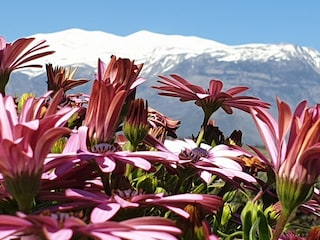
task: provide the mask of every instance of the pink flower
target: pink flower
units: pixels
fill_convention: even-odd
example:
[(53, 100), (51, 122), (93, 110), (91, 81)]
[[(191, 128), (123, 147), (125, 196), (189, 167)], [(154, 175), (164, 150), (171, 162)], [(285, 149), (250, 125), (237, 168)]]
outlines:
[(209, 183), (213, 174), (220, 176), (222, 179), (230, 181), (236, 183), (236, 179), (240, 179), (244, 180), (248, 182), (256, 182), (255, 178), (248, 174), (244, 172), (240, 164), (236, 161), (234, 159), (241, 156), (245, 154), (244, 152), (226, 145), (221, 144), (214, 147), (208, 145), (203, 143), (198, 147), (194, 141), (190, 139), (183, 140), (167, 140), (163, 143), (167, 149), (172, 152), (179, 156), (180, 159), (185, 161), (186, 163), (182, 164), (182, 166), (188, 162), (196, 169), (200, 170), (200, 177), (207, 183)]
[(115, 89), (110, 83), (106, 83), (102, 81), (95, 80), (93, 84), (88, 106), (87, 111), (84, 122), (84, 125), (88, 127), (88, 132), (89, 140), (92, 145), (99, 143), (112, 143), (114, 137), (117, 130), (119, 126), (119, 120), (122, 108), (124, 104), (126, 96), (126, 91), (123, 89)]
[(146, 203), (150, 203), (165, 207), (174, 212), (186, 218), (189, 218), (190, 214), (184, 210), (188, 205), (194, 205), (198, 208), (204, 213), (216, 213), (223, 205), (223, 199), (218, 196), (207, 194), (199, 194), (186, 193), (182, 194), (178, 194), (169, 196), (165, 196), (158, 198), (146, 200)]
[(17, 216), (0, 215), (1, 226), (0, 231), (0, 235), (1, 239), (15, 239), (21, 236), (32, 239), (46, 239), (51, 240), (62, 239), (67, 240), (72, 239), (75, 237), (101, 239), (115, 240), (128, 239), (134, 240), (139, 239), (167, 240), (176, 240), (181, 233), (181, 231), (171, 220), (159, 217), (140, 217), (122, 221), (120, 222), (108, 221), (97, 223), (91, 223), (87, 224), (79, 218), (62, 213), (46, 215), (26, 215), (18, 212)]
[(9, 239), (14, 236), (16, 236), (27, 230), (33, 224), (26, 220), (15, 216), (5, 215), (1, 214), (0, 217), (0, 227), (1, 225), (0, 232), (0, 238), (3, 239)]
[(52, 95), (54, 95), (57, 91), (61, 89), (65, 92), (77, 86), (87, 83), (90, 80), (82, 79), (74, 79), (75, 75), (77, 71), (77, 67), (71, 71), (71, 67), (67, 68), (59, 66), (53, 68), (52, 64), (46, 64), (47, 81), (48, 85), (48, 91), (53, 91)]
[[(112, 174), (118, 178), (122, 176), (125, 172), (125, 168), (127, 164), (147, 171), (154, 170), (153, 163), (161, 163), (167, 165), (176, 164), (180, 160), (173, 154), (168, 152), (154, 151), (138, 151), (136, 152), (124, 151), (110, 144), (95, 144), (97, 145), (87, 147), (87, 127), (83, 126), (78, 129), (77, 132), (72, 133), (66, 144), (66, 145), (62, 154), (50, 154), (46, 160), (45, 168), (46, 172), (50, 172), (52, 180), (61, 176), (65, 176), (72, 169), (73, 175), (74, 174), (73, 170), (86, 171), (82, 166), (84, 162), (90, 163), (87, 170), (92, 177), (91, 171), (94, 172), (104, 180), (104, 190), (107, 195), (111, 195), (111, 190), (109, 180), (108, 174)], [(112, 187), (117, 188), (117, 185)]]
[(96, 76), (96, 80), (104, 82), (107, 84), (112, 84), (115, 89), (122, 88), (124, 87), (128, 95), (139, 85), (146, 80), (138, 77), (142, 69), (143, 64), (139, 64), (137, 65), (132, 61), (126, 58), (118, 58), (113, 54), (110, 61), (107, 66), (101, 59), (98, 59), (98, 72)]
[(49, 51), (39, 52), (49, 46), (47, 45), (43, 45), (46, 41), (42, 41), (31, 47), (27, 48), (35, 39), (33, 38), (21, 38), (12, 43), (7, 43), (4, 38), (0, 36), (0, 92), (5, 96), (5, 88), (9, 80), (10, 75), (14, 70), (24, 68), (30, 67), (34, 67), (38, 68), (43, 66), (37, 64), (33, 64), (25, 65), (27, 63), (50, 54), (54, 53), (54, 51)]
[(54, 99), (51, 106), (48, 108), (46, 113), (42, 117), (46, 96), (39, 99), (28, 98), (23, 105), (20, 115), (18, 115), (14, 101), (11, 96), (3, 97), (0, 94), (0, 125), (2, 130), (0, 133), (0, 172), (3, 176), (5, 181), (5, 185), (9, 193), (17, 200), (20, 210), (27, 210), (32, 202), (33, 198), (39, 189), (40, 179), (42, 172), (45, 159), (55, 141), (60, 137), (70, 132), (68, 128), (63, 127), (66, 122), (77, 110), (77, 108), (63, 108), (57, 111), (57, 101)]
[(19, 213), (17, 216), (0, 215), (0, 235), (1, 239), (17, 239), (23, 237), (33, 239), (45, 239), (52, 240), (61, 239), (66, 240), (73, 239), (74, 237), (99, 239), (108, 240), (118, 240), (125, 239), (130, 240), (143, 239), (166, 240), (178, 240), (177, 236), (181, 235), (181, 230), (177, 228), (173, 221), (159, 217), (141, 217), (123, 221), (120, 222), (108, 221), (100, 223), (91, 223), (87, 224), (80, 219), (73, 216), (68, 216), (68, 214), (52, 214), (47, 216), (43, 215), (27, 215)]
[(278, 113), (279, 111), (278, 122), (267, 112), (262, 109), (256, 109), (252, 110), (252, 115), (261, 136), (265, 144), (267, 150), (270, 156), (270, 163), (264, 155), (259, 155), (264, 161), (269, 163), (273, 168), (279, 179), (291, 181), (300, 184), (305, 184), (311, 186), (314, 184), (320, 173), (320, 121), (319, 114), (315, 109), (319, 108), (308, 107), (306, 101), (302, 101), (297, 107), (293, 115), (289, 106), (284, 102), (278, 99), (277, 98)]
[(266, 111), (260, 108), (254, 108), (251, 112), (252, 116), (269, 154), (269, 158), (265, 157), (261, 152), (254, 148), (262, 160), (269, 163), (276, 175), (276, 187), (278, 196), (282, 206), (281, 219), (278, 223), (273, 239), (278, 239), (283, 229), (284, 225), (280, 225), (287, 221), (296, 208), (310, 199), (313, 193), (314, 185), (318, 178), (320, 173), (320, 129), (319, 106), (313, 107), (308, 107), (306, 101), (300, 102), (296, 108), (293, 114), (288, 104), (277, 98), (278, 114), (278, 122)]
[(148, 110), (148, 118), (147, 118), (150, 125), (149, 134), (160, 140), (162, 142), (164, 142), (167, 137), (167, 136), (175, 138), (177, 138), (176, 130), (179, 128), (181, 121), (179, 120), (175, 120), (169, 117), (154, 109), (149, 107)]
[(49, 152), (53, 143), (61, 136), (71, 131), (63, 127), (66, 122), (77, 110), (77, 108), (63, 108), (57, 111), (56, 107), (58, 106), (53, 103), (49, 108), (45, 115), (40, 118), (43, 109), (42, 108), (46, 102), (46, 96), (39, 99), (31, 98), (27, 99), (22, 109), (22, 111), (19, 116), (16, 111), (16, 106), (12, 97), (11, 96), (5, 97), (0, 96), (0, 123), (3, 130), (0, 132), (0, 148), (2, 149), (0, 155), (1, 159), (0, 166), (0, 172), (6, 177), (13, 178), (21, 173), (36, 174), (42, 171), (44, 160)]
[(199, 106), (203, 109), (205, 116), (203, 124), (205, 127), (211, 115), (221, 107), (222, 107), (225, 112), (229, 114), (233, 113), (232, 108), (236, 108), (250, 113), (250, 106), (258, 106), (264, 108), (268, 108), (270, 104), (264, 102), (257, 98), (249, 96), (239, 96), (239, 94), (246, 91), (250, 88), (243, 86), (234, 87), (226, 91), (222, 91), (223, 85), (222, 81), (218, 80), (210, 80), (209, 84), (209, 88), (210, 89), (206, 90), (200, 86), (191, 83), (179, 76), (174, 74), (170, 74), (171, 78), (160, 76), (161, 80), (157, 81), (164, 85), (160, 86), (154, 86), (152, 87), (161, 91), (159, 94), (160, 95), (175, 97), (179, 97), (181, 102), (190, 101), (195, 101), (195, 104)]
[(93, 146), (98, 143), (112, 143), (116, 132), (121, 122), (121, 116), (124, 105), (129, 104), (129, 100), (134, 99), (135, 92), (135, 88), (145, 80), (137, 77), (141, 70), (143, 65), (135, 65), (134, 62), (127, 59), (117, 58), (113, 55), (110, 62), (107, 67), (106, 64), (99, 59), (98, 66), (98, 72), (92, 87), (90, 98), (86, 115), (84, 125), (88, 127), (89, 140)]
[(150, 126), (147, 121), (148, 108), (148, 104), (147, 102), (145, 103), (143, 99), (134, 99), (136, 100), (132, 100), (128, 111), (126, 116), (125, 116), (123, 125), (122, 129), (124, 134), (129, 141), (130, 145), (129, 143), (128, 149), (131, 151), (137, 151), (143, 140), (147, 135), (149, 130)]
[(296, 235), (295, 233), (289, 230), (288, 231), (284, 233), (280, 236), (279, 240), (305, 240), (306, 238)]
[(67, 226), (69, 222), (80, 224), (83, 222), (81, 220), (73, 217), (71, 217), (67, 214), (58, 214), (54, 215), (54, 214), (46, 216), (47, 215), (26, 215), (21, 213), (17, 213), (18, 217), (22, 220), (23, 219), (28, 221), (31, 225), (23, 230), (20, 235), (26, 235), (29, 237), (36, 239), (43, 237), (49, 240), (61, 239), (70, 240), (73, 235), (73, 229)]
[(119, 190), (115, 191), (112, 197), (106, 195), (97, 191), (91, 191), (93, 192), (77, 189), (66, 189), (64, 198), (58, 194), (53, 194), (55, 199), (63, 199), (69, 203), (65, 203), (51, 209), (61, 211), (70, 211), (81, 208), (93, 208), (90, 217), (91, 222), (95, 223), (107, 221), (113, 218), (122, 209), (133, 208), (137, 208), (141, 209), (151, 207), (156, 207), (169, 210), (184, 218), (188, 219), (191, 215), (184, 209), (189, 205), (194, 205), (204, 213), (207, 214), (215, 214), (223, 205), (222, 199), (218, 196), (207, 194), (193, 194), (189, 193), (166, 196), (162, 193), (156, 194), (144, 194), (140, 192), (129, 189), (125, 190)]
[(74, 153), (78, 151), (77, 156), (81, 159), (96, 159), (99, 163), (102, 170), (106, 172), (112, 172), (115, 168), (117, 163), (124, 162), (122, 163), (127, 163), (145, 170), (151, 170), (151, 162), (157, 162), (171, 164), (176, 163), (176, 158), (174, 158), (173, 154), (155, 151), (139, 151), (137, 152), (123, 151), (116, 149), (111, 145), (105, 144), (98, 144), (88, 149), (86, 145), (87, 128), (83, 126), (84, 127), (80, 127), (78, 133), (75, 133), (70, 137), (64, 152)]
[(75, 232), (83, 236), (87, 236), (100, 239), (107, 240), (119, 240), (123, 239), (130, 240), (144, 239), (161, 240), (178, 240), (177, 236), (181, 235), (181, 230), (177, 228), (173, 221), (160, 217), (153, 217), (139, 217), (119, 222), (108, 221), (101, 223), (91, 224), (80, 226), (76, 225), (74, 228)]

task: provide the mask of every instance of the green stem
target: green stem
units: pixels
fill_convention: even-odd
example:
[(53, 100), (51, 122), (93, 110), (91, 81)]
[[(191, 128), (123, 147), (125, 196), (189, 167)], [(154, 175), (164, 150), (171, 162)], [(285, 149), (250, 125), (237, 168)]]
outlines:
[(131, 152), (133, 152), (137, 151), (137, 145), (135, 144), (131, 144), (133, 143), (129, 142), (128, 150)]
[(174, 194), (178, 194), (179, 192), (179, 190), (181, 186), (184, 181), (184, 179), (180, 176), (178, 179), (178, 180), (176, 184), (173, 192)]
[(243, 231), (237, 231), (231, 234), (226, 234), (220, 231), (218, 231), (219, 235), (222, 235), (220, 236), (224, 237), (225, 240), (229, 240), (234, 239), (234, 237), (238, 236), (242, 236), (243, 235)]
[(204, 134), (205, 130), (205, 126), (203, 124), (197, 138), (196, 145), (199, 147), (202, 141)]
[(277, 222), (275, 230), (273, 234), (273, 236), (272, 240), (278, 240), (280, 237), (288, 221), (291, 214), (285, 211), (282, 211), (280, 216)]
[(207, 108), (203, 107), (204, 115), (203, 123), (202, 123), (200, 131), (198, 135), (196, 143), (198, 147), (202, 141), (203, 137), (205, 133), (205, 130), (208, 124), (210, 118), (214, 111), (210, 110), (212, 111), (206, 111), (206, 109)]
[(129, 179), (132, 179), (132, 176), (131, 175), (133, 171), (133, 166), (129, 164), (126, 164), (125, 176)]

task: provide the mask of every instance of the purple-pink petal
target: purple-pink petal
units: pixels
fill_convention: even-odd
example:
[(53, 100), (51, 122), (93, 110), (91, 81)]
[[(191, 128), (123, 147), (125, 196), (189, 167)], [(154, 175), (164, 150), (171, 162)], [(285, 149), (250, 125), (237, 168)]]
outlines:
[(97, 205), (92, 211), (90, 217), (91, 222), (94, 223), (104, 222), (110, 219), (119, 211), (120, 207), (120, 205), (116, 203), (104, 203)]
[(71, 239), (72, 235), (73, 235), (73, 231), (70, 229), (61, 229), (57, 231), (53, 232), (50, 232), (46, 229), (44, 229), (44, 234), (46, 238), (46, 239), (51, 240), (55, 240), (60, 239), (67, 240)]

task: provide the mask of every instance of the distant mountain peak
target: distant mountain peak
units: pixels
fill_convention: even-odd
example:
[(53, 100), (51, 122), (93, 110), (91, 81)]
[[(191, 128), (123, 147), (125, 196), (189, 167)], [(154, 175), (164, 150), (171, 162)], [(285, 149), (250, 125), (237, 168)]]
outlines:
[[(319, 102), (320, 91), (319, 87), (320, 71), (320, 54), (314, 49), (289, 43), (271, 44), (250, 44), (229, 46), (210, 40), (192, 36), (172, 35), (166, 35), (143, 30), (126, 36), (119, 36), (99, 31), (88, 31), (80, 29), (70, 29), (54, 33), (33, 35), (39, 40), (45, 39), (55, 53), (45, 58), (38, 59), (36, 63), (52, 63), (53, 65), (78, 67), (77, 77), (93, 80), (97, 69), (98, 57), (107, 63), (112, 55), (129, 58), (137, 63), (145, 63), (140, 75), (148, 80), (138, 88), (137, 96), (147, 99), (149, 104), (156, 109), (172, 118), (181, 120), (182, 126), (178, 129), (180, 137), (190, 136), (192, 134), (197, 134), (197, 127), (202, 123), (198, 117), (202, 110), (191, 103), (182, 104), (174, 98), (164, 98), (151, 89), (151, 85), (156, 85), (159, 75), (177, 74), (193, 83), (206, 88), (210, 79), (222, 79), (226, 88), (245, 85), (251, 88), (247, 94), (258, 97), (272, 104), (271, 113), (276, 113), (276, 95), (293, 106), (303, 99), (307, 99), (311, 103)], [(33, 92), (37, 95), (44, 93), (47, 89), (45, 68), (39, 69), (28, 68), (14, 73), (8, 85), (8, 92), (18, 96), (25, 92)], [(212, 117), (226, 134), (230, 133), (236, 128), (242, 130), (244, 134), (244, 141), (251, 144), (259, 141), (258, 134), (252, 126), (253, 122), (250, 115), (236, 111), (231, 115), (222, 114), (218, 112)], [(82, 86), (75, 91), (89, 93), (91, 81), (87, 84)]]
[[(73, 28), (58, 32), (46, 34), (38, 34), (31, 36), (40, 40), (45, 39), (50, 46), (51, 49), (56, 51), (54, 54), (35, 61), (42, 64), (49, 63), (64, 66), (74, 64), (86, 64), (96, 68), (98, 58), (104, 59), (109, 59), (110, 55), (115, 55), (119, 57), (126, 57), (141, 62), (151, 64), (158, 61), (166, 56), (180, 55), (191, 56), (200, 55), (206, 53), (220, 61), (247, 61), (249, 60), (265, 62), (269, 60), (280, 61), (296, 58), (309, 64), (320, 71), (320, 53), (313, 49), (292, 44), (250, 44), (230, 46), (214, 41), (193, 36), (173, 35), (168, 35), (142, 30), (131, 34), (127, 36), (120, 36), (100, 31), (89, 31), (77, 28)], [(23, 72), (32, 75), (38, 74), (45, 69), (24, 69)]]

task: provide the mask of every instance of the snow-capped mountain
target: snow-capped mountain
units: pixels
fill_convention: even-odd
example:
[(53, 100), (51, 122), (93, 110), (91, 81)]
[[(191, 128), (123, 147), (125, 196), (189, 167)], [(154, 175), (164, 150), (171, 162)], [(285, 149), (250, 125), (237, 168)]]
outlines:
[(111, 34), (100, 31), (88, 31), (80, 29), (70, 29), (64, 31), (47, 34), (38, 34), (30, 36), (40, 40), (45, 39), (50, 46), (51, 49), (56, 51), (56, 53), (47, 57), (36, 61), (49, 62), (62, 65), (77, 64), (84, 63), (92, 67), (96, 67), (98, 58), (107, 58), (112, 54), (133, 59), (137, 61), (152, 63), (157, 61), (165, 56), (173, 56), (179, 54), (185, 54), (185, 58), (191, 57), (206, 53), (220, 61), (232, 62), (243, 61), (260, 61), (265, 62), (269, 60), (281, 61), (293, 58), (298, 58), (309, 63), (311, 65), (320, 70), (320, 53), (313, 49), (291, 44), (251, 44), (232, 46), (225, 45), (214, 41), (192, 36), (170, 35), (159, 34), (146, 31), (140, 31), (124, 37)]
[[(150, 87), (157, 84), (158, 75), (178, 74), (183, 77), (206, 88), (209, 80), (214, 78), (223, 80), (226, 89), (233, 86), (244, 85), (251, 87), (248, 94), (258, 97), (274, 105), (276, 96), (286, 101), (294, 107), (301, 99), (308, 99), (311, 105), (319, 102), (320, 90), (320, 53), (314, 49), (290, 44), (250, 44), (234, 46), (229, 46), (214, 41), (191, 36), (165, 35), (144, 31), (140, 31), (125, 37), (115, 35), (99, 31), (87, 31), (79, 29), (71, 29), (48, 34), (38, 34), (31, 36), (39, 40), (45, 39), (51, 50), (56, 50), (54, 54), (35, 61), (44, 65), (49, 62), (54, 65), (79, 67), (77, 77), (93, 80), (99, 58), (107, 62), (111, 55), (129, 58), (138, 63), (145, 63), (141, 75), (147, 79), (146, 83), (139, 89), (138, 95), (149, 100), (150, 105), (171, 117), (183, 120), (179, 131), (181, 136), (196, 135), (203, 112), (191, 103), (180, 103), (177, 99), (165, 98), (157, 95), (156, 91)], [(46, 86), (45, 68), (40, 69), (26, 69), (14, 73), (6, 92), (14, 94), (20, 94), (26, 91), (32, 91), (38, 94), (45, 92)], [(221, 128), (228, 135), (234, 128), (243, 130), (245, 142), (252, 144), (259, 143), (260, 139), (252, 125), (251, 116), (237, 111), (231, 116), (219, 111), (214, 117)], [(90, 92), (90, 83), (83, 87), (75, 89), (75, 91)], [(276, 111), (274, 106), (271, 110), (275, 115)], [(28, 86), (24, 82), (28, 80)]]
[(170, 36), (158, 34), (146, 31), (140, 31), (125, 37), (118, 36), (100, 31), (87, 31), (79, 29), (70, 29), (64, 31), (48, 34), (38, 34), (31, 36), (37, 39), (45, 39), (50, 46), (56, 53), (39, 61), (55, 63), (62, 65), (76, 64), (80, 64), (84, 63), (92, 67), (96, 67), (98, 58), (106, 59), (113, 54), (122, 57), (130, 58), (140, 62), (147, 62), (151, 63), (160, 59), (169, 54), (176, 54), (187, 53), (193, 56), (209, 51), (220, 49), (227, 46), (208, 40), (195, 37), (187, 37), (175, 35)]

